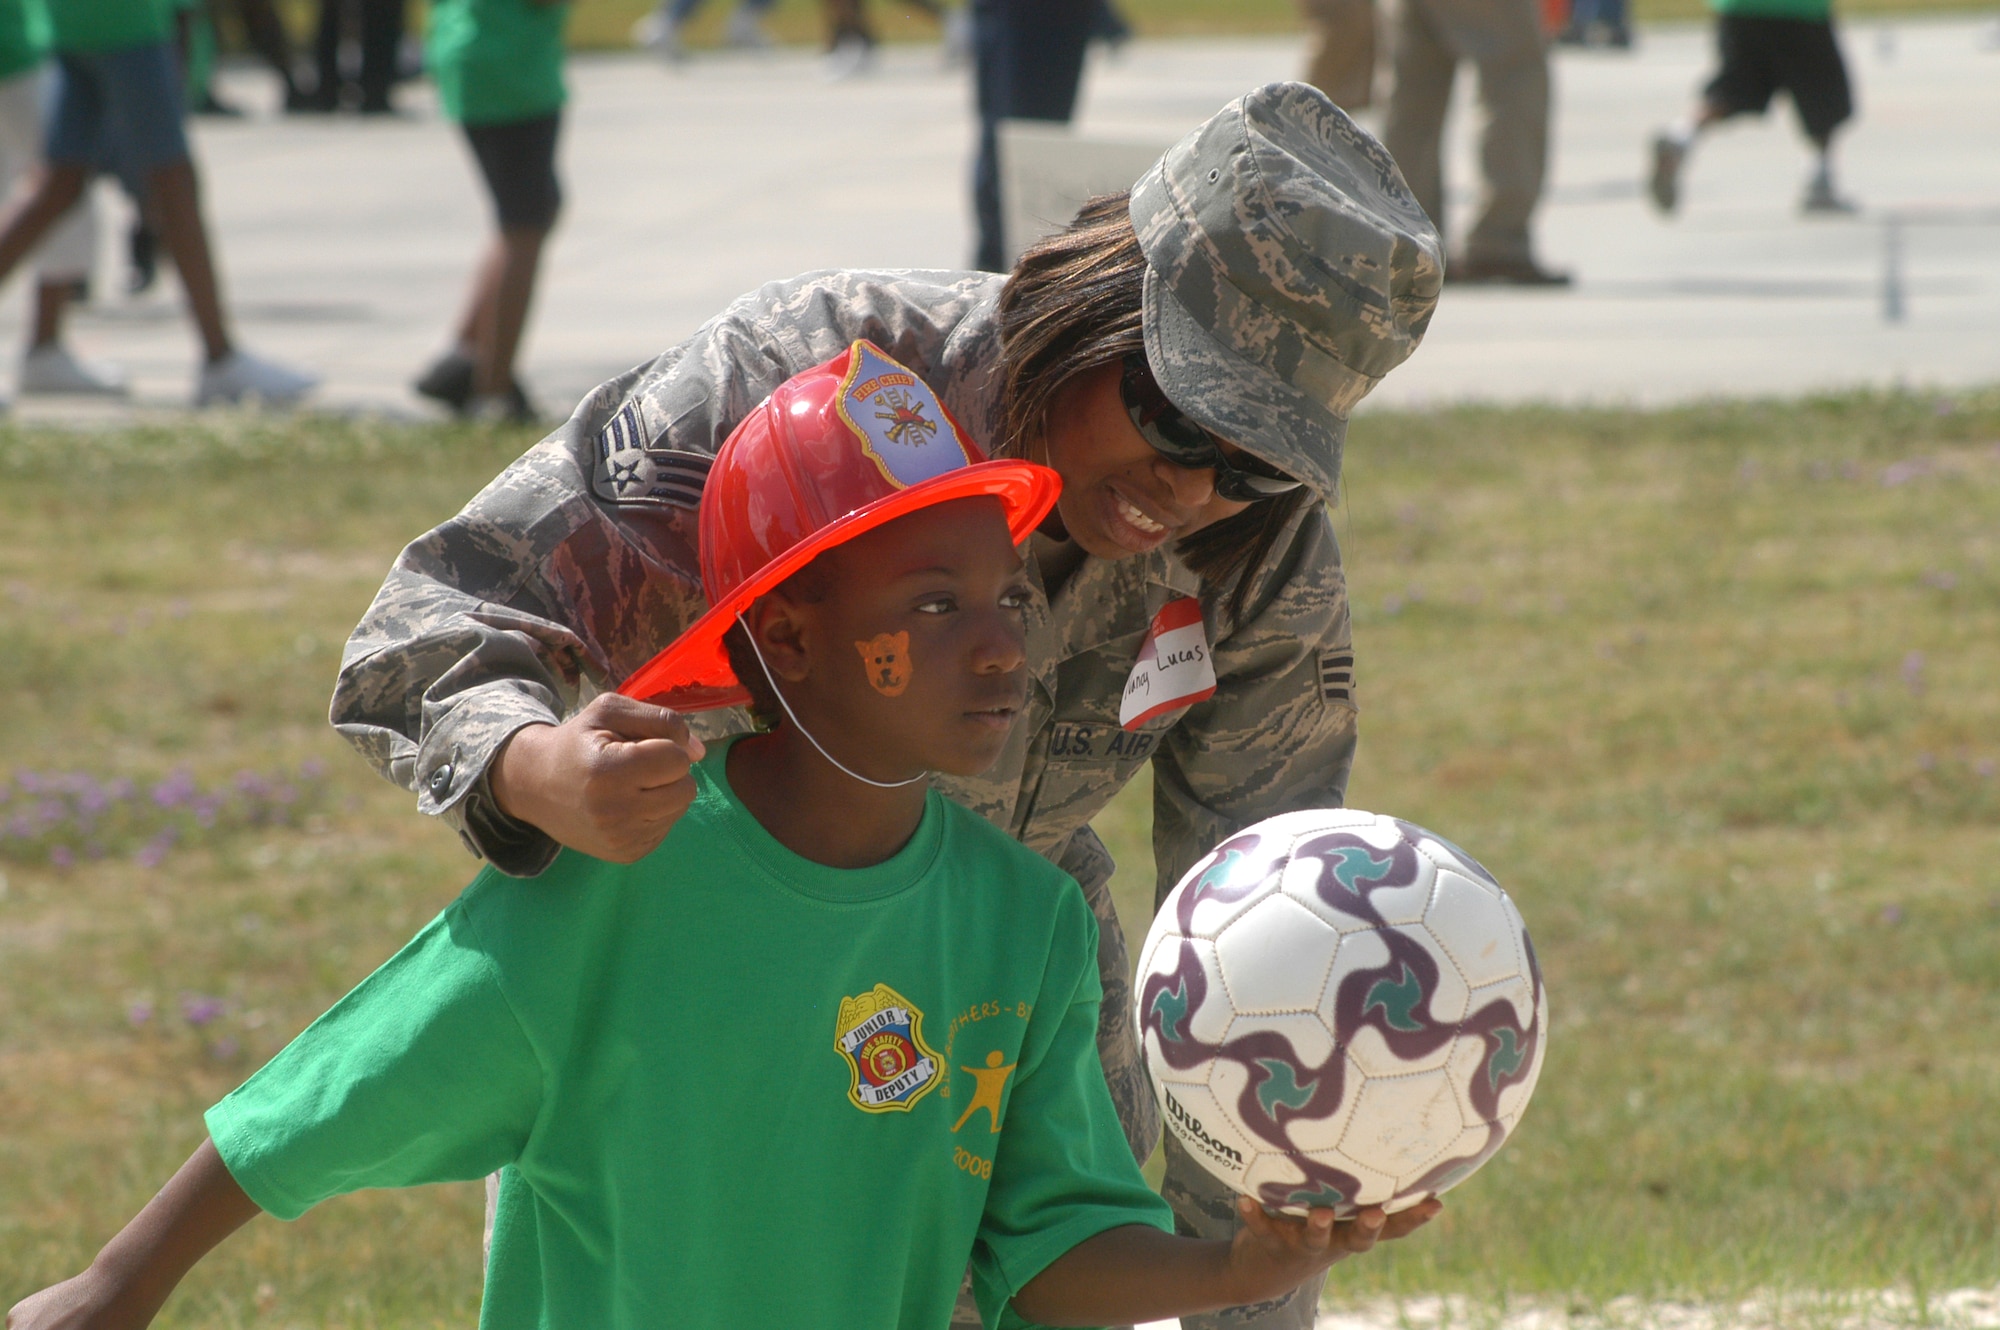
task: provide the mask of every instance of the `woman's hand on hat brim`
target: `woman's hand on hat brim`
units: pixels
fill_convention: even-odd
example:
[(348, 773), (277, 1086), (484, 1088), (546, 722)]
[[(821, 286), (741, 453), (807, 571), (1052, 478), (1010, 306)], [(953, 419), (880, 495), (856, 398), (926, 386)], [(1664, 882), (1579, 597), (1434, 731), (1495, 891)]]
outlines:
[(501, 749), (491, 768), (490, 787), (502, 814), (533, 826), (566, 847), (613, 863), (634, 863), (656, 848), (691, 804), (696, 790), (690, 768), (706, 754), (703, 744), (691, 732), (685, 718), (673, 710), (607, 692), (561, 723), (530, 725), (516, 732)]

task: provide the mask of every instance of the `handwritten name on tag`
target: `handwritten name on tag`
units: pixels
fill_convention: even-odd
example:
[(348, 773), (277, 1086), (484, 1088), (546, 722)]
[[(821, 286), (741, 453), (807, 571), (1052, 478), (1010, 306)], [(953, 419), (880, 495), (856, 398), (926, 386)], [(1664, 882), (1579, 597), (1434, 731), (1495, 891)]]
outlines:
[(1186, 597), (1170, 601), (1156, 614), (1125, 687), (1121, 703), (1119, 721), (1122, 728), (1130, 731), (1158, 716), (1205, 699), (1215, 693), (1216, 677), (1199, 601)]

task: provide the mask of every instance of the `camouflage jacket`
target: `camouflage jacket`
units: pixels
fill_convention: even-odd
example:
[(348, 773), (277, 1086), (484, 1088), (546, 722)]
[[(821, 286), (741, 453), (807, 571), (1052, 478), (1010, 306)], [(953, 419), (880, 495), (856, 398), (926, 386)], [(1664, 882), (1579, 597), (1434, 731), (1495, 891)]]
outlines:
[[(417, 793), (419, 810), (448, 819), (473, 851), (516, 876), (538, 873), (558, 850), (547, 836), (498, 813), (485, 780), (492, 756), (518, 727), (557, 720), (641, 665), (703, 611), (695, 515), (708, 462), (734, 425), (783, 380), (866, 337), (921, 373), (976, 439), (997, 437), (1002, 383), (996, 274), (829, 271), (769, 285), (739, 300), (682, 344), (592, 392), (568, 422), (518, 460), (453, 518), (406, 547), (346, 648), (331, 711), (333, 723), (386, 777)], [(1223, 611), (1229, 587), (1208, 587), (1169, 551), (1106, 562), (1037, 535), (1025, 553), (1038, 594), (1029, 616), (1030, 702), (1002, 758), (984, 778), (944, 782), (943, 789), (1072, 872), (1101, 921), (1105, 1066), (1137, 1147), (1157, 1130), (1130, 1043), (1129, 963), (1107, 889), (1113, 863), (1087, 823), (1146, 762), (1153, 766), (1159, 892), (1218, 841), (1250, 822), (1284, 810), (1341, 803), (1356, 738), (1347, 598), (1335, 539), (1324, 507), (1306, 505), (1234, 624)], [(1123, 689), (1155, 612), (1179, 596), (1200, 599), (1218, 681), (1214, 696), (1126, 733), (1117, 723)], [(739, 712), (698, 717), (700, 733), (717, 735), (746, 727)]]

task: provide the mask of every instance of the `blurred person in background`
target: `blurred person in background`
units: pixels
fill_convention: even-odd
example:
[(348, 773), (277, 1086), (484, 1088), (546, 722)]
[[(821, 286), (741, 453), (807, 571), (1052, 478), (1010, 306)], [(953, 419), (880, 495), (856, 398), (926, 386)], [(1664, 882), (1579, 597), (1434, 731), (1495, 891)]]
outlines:
[[(60, 216), (35, 252), (37, 277), (31, 338), (15, 383), (19, 394), (123, 394), (126, 388), (122, 375), (113, 368), (77, 359), (61, 342), (65, 308), (79, 291), (86, 291), (97, 246), (94, 201), (86, 196)], [(28, 183), (40, 158), (45, 128), (44, 107), (53, 73), (46, 65), (49, 36), (45, 14), (29, 0), (0, 0), (0, 190)]]
[(425, 370), (413, 388), (461, 416), (488, 421), (528, 422), (537, 412), (514, 373), (514, 364), (534, 291), (541, 253), (562, 204), (554, 157), (566, 91), (563, 78), (563, 31), (569, 8), (562, 0), (434, 0), (425, 56), (447, 118), (459, 123), (494, 204), (496, 232), (479, 263), (453, 347)]
[(1393, 35), (1393, 78), (1382, 139), (1421, 205), (1443, 231), (1446, 225), (1442, 158), (1445, 119), (1458, 64), (1469, 60), (1478, 72), (1480, 102), (1486, 116), (1479, 151), (1484, 185), (1478, 217), (1452, 252), (1445, 274), (1448, 282), (1567, 287), (1571, 276), (1542, 267), (1533, 254), (1530, 225), (1546, 176), (1552, 98), (1545, 40), (1537, 0), (1402, 0)]
[[(873, 65), (878, 39), (866, 13), (866, 0), (821, 0), (828, 31), (826, 69), (829, 78), (839, 79), (859, 74)], [(963, 60), (970, 42), (968, 21), (964, 10), (948, 10), (937, 0), (909, 0), (910, 4), (937, 22), (944, 36), (946, 63), (957, 63)]]
[(1854, 114), (1851, 85), (1833, 28), (1830, 0), (1708, 0), (1715, 13), (1720, 68), (1704, 89), (1700, 101), (1688, 117), (1655, 135), (1651, 143), (1649, 193), (1660, 212), (1671, 214), (1679, 204), (1681, 174), (1696, 139), (1711, 126), (1739, 114), (1764, 114), (1777, 91), (1789, 94), (1805, 133), (1816, 151), (1816, 162), (1799, 207), (1807, 214), (1852, 213), (1857, 206), (1835, 190), (1830, 149), (1834, 132)]
[(1374, 0), (1300, 0), (1300, 7), (1317, 40), (1303, 81), (1321, 89), (1339, 107), (1351, 113), (1372, 105), (1377, 45), (1377, 18)]
[[(309, 99), (296, 78), (293, 47), (288, 32), (270, 0), (233, 0), (233, 6), (218, 0), (211, 1), (183, 8), (178, 18), (177, 41), (183, 65), (190, 78), (190, 111), (199, 114), (240, 117), (243, 109), (218, 97), (213, 89), (212, 73), (224, 10), (232, 7), (246, 43), (279, 78), (283, 106), (288, 112), (303, 109)], [(196, 59), (195, 47), (204, 47)]]
[[(398, 56), (405, 29), (405, 0), (320, 0), (314, 48), (316, 79), (311, 95), (301, 96), (294, 110), (334, 112), (350, 106), (367, 116), (393, 114), (392, 91), (398, 76)], [(358, 61), (350, 77), (342, 56), (351, 35), (358, 48)]]
[(1100, 17), (1095, 0), (971, 0), (976, 108), (979, 122), (973, 186), (976, 238), (972, 267), (985, 272), (1005, 271), (1006, 263), (997, 144), (999, 122), (1005, 118), (1067, 123), (1073, 117), (1088, 42), (1095, 36)]
[(1609, 47), (1622, 50), (1631, 48), (1632, 37), (1626, 0), (1573, 0), (1569, 18), (1556, 39), (1563, 44), (1590, 47)]
[(189, 309), (206, 352), (193, 395), (196, 406), (254, 398), (278, 405), (295, 401), (316, 385), (315, 377), (253, 356), (235, 347), (223, 309), (184, 130), (183, 90), (169, 36), (169, 15), (151, 3), (96, 0), (47, 0), (47, 11), (58, 76), (41, 154), (26, 190), (0, 220), (0, 279), (11, 273), (80, 200), (91, 178), (108, 165), (143, 202), (148, 217), (181, 275)]
[[(631, 35), (634, 44), (669, 60), (683, 59), (686, 52), (681, 36), (686, 24), (701, 7), (705, 0), (661, 0), (657, 7), (635, 23)], [(725, 44), (739, 49), (762, 49), (771, 46), (771, 40), (763, 25), (776, 0), (739, 0), (730, 13), (725, 33)]]

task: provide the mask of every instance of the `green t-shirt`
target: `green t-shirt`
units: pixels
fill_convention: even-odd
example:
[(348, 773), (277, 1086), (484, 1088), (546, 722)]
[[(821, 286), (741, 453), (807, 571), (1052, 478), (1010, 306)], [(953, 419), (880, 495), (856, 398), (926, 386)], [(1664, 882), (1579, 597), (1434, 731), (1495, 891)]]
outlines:
[(435, 80), (446, 117), (467, 124), (505, 123), (542, 117), (558, 110), (566, 99), (562, 75), (564, 26), (569, 11), (566, 3), (536, 3), (532, 0), (439, 0), (431, 6), (426, 42), (426, 65)]
[(1785, 18), (1825, 22), (1831, 17), (1831, 0), (1708, 0), (1709, 7), (1717, 14), (1735, 16)]
[(167, 8), (160, 0), (45, 0), (50, 28), (52, 49), (59, 52), (86, 54), (145, 46), (166, 41), (170, 35)]
[(47, 56), (50, 38), (47, 14), (39, 0), (0, 0), (0, 78), (10, 78), (33, 68)]
[(1096, 925), (1075, 882), (983, 820), (933, 792), (913, 840), (885, 864), (834, 871), (792, 855), (747, 814), (727, 787), (723, 744), (696, 768), (698, 799), (660, 847), (637, 865), (617, 866), (567, 852), (534, 881), (484, 871), (443, 915), (207, 1115), (208, 1129), (232, 1175), (264, 1210), (288, 1219), (337, 1192), (504, 1173), (481, 1326), (791, 1326), (869, 1330), (945, 1326), (969, 1257), (989, 1324), (1020, 1286), (1081, 1240), (1113, 1226), (1172, 1222), (1132, 1160), (1097, 1062)]

